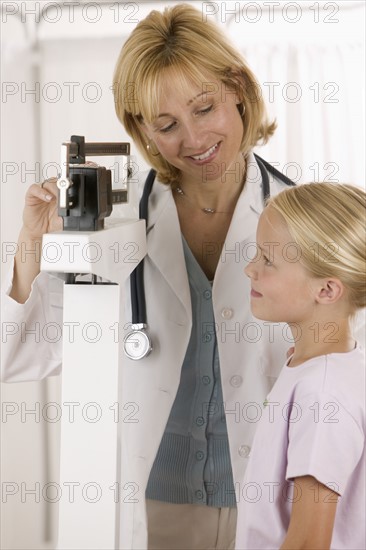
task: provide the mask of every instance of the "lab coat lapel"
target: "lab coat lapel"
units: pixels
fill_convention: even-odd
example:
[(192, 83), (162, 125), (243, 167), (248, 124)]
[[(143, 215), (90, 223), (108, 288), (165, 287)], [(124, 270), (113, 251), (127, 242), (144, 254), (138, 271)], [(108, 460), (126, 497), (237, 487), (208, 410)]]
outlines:
[(188, 318), (191, 319), (191, 300), (189, 284), (186, 268), (181, 232), (175, 203), (170, 188), (155, 181), (153, 191), (150, 198), (149, 205), (149, 219), (147, 231), (148, 255), (157, 268), (170, 286), (183, 305), (187, 313)]
[[(263, 203), (262, 182), (260, 171), (253, 154), (249, 154), (247, 161), (247, 173), (245, 185), (236, 205), (232, 220), (227, 234), (222, 252), (222, 261), (219, 262), (215, 277), (215, 284), (225, 275), (225, 256), (229, 253), (237, 250), (240, 251), (241, 247), (244, 242), (251, 242), (255, 243), (256, 233), (256, 229), (259, 217), (264, 207)], [(243, 268), (245, 262), (239, 252), (239, 261), (243, 261)]]

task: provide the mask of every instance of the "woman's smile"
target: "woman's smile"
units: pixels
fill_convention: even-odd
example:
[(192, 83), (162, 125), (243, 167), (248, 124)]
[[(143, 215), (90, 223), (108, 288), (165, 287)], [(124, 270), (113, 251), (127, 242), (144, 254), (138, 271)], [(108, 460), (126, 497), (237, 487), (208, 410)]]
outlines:
[(205, 151), (196, 155), (191, 155), (187, 156), (187, 158), (192, 159), (195, 163), (196, 164), (201, 165), (212, 161), (216, 157), (218, 152), (219, 152), (220, 147), (220, 143), (216, 143), (216, 144)]

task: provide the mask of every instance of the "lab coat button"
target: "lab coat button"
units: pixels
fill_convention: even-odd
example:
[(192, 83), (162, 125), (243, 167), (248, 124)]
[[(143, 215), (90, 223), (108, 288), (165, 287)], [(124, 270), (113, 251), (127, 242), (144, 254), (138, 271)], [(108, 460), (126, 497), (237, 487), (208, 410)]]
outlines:
[(227, 307), (226, 307), (222, 309), (221, 314), (222, 318), (223, 318), (227, 320), (231, 319), (233, 317), (233, 313), (234, 313), (232, 309)]
[(239, 447), (238, 452), (240, 456), (240, 457), (245, 458), (249, 457), (251, 448), (247, 445), (243, 445)]
[(212, 294), (213, 293), (209, 290), (205, 290), (203, 293), (204, 298), (207, 300), (209, 300), (211, 298)]
[(195, 490), (195, 495), (197, 499), (202, 500), (203, 496), (203, 492), (201, 490), (197, 490), (196, 492)]
[(209, 376), (206, 375), (202, 377), (202, 381), (204, 385), (206, 385), (210, 384), (211, 380)]
[(203, 334), (202, 338), (203, 342), (207, 342), (206, 343), (211, 341), (212, 339), (212, 334), (211, 334), (208, 332), (207, 332)]
[(201, 460), (204, 458), (204, 453), (201, 451), (197, 451), (195, 457), (196, 455), (196, 459), (200, 461)]
[(201, 416), (200, 416), (196, 418), (196, 425), (198, 426), (202, 426), (204, 423), (205, 422), (203, 417)]
[(239, 387), (242, 385), (243, 381), (243, 380), (242, 376), (238, 375), (235, 375), (231, 377), (230, 381), (230, 385), (234, 387)]

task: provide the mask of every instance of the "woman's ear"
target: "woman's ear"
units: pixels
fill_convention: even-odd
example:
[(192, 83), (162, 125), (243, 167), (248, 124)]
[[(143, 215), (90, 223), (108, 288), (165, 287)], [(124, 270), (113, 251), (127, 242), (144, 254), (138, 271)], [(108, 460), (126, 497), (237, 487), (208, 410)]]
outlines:
[(327, 279), (323, 279), (317, 289), (315, 298), (317, 303), (325, 305), (332, 304), (336, 303), (344, 294), (344, 286), (341, 281), (335, 278), (331, 278)]

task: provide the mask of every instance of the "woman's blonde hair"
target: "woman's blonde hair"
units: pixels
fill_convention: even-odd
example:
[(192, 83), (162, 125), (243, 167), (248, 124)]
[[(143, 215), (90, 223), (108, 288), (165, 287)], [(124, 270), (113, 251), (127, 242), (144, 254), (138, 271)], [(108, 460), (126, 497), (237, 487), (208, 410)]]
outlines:
[(293, 239), (301, 249), (301, 262), (312, 276), (321, 278), (334, 277), (340, 280), (348, 291), (349, 303), (353, 311), (366, 306), (366, 193), (358, 187), (347, 184), (317, 183), (309, 183), (287, 189), (267, 201), (267, 207), (273, 208), (281, 214)]
[(117, 116), (149, 164), (157, 170), (159, 179), (165, 183), (179, 182), (181, 172), (165, 160), (156, 150), (152, 152), (146, 149), (147, 138), (142, 129), (142, 121), (151, 123), (158, 114), (159, 96), (164, 78), (178, 77), (183, 85), (190, 81), (203, 86), (211, 86), (207, 79), (213, 78), (221, 82), (231, 93), (236, 92), (240, 102), (238, 108), (243, 120), (243, 137), (240, 150), (245, 154), (260, 142), (266, 143), (275, 130), (277, 124), (268, 122), (260, 87), (255, 77), (241, 56), (230, 44), (216, 25), (211, 22), (204, 22), (202, 14), (196, 9), (184, 3), (165, 9), (162, 13), (154, 10), (136, 26), (123, 46), (116, 65), (113, 86)]

